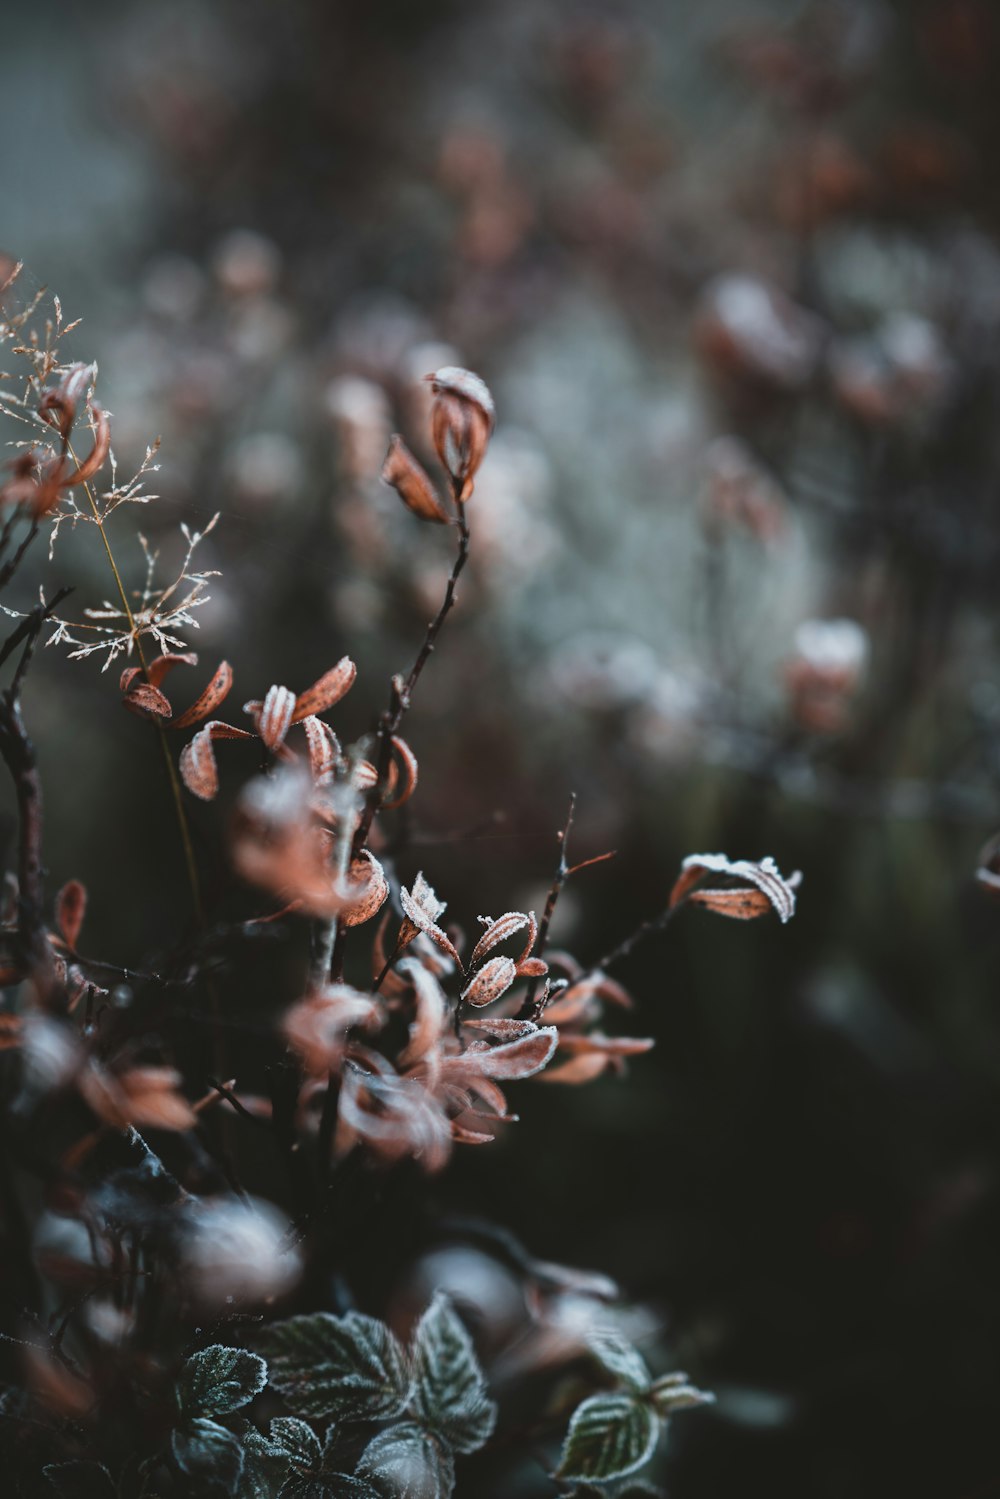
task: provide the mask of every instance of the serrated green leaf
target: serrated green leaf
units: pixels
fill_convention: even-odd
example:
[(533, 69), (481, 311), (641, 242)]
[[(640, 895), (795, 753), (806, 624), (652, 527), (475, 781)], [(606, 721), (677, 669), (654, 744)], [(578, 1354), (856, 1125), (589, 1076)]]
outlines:
[(590, 1350), (601, 1366), (618, 1381), (638, 1393), (647, 1393), (651, 1385), (651, 1376), (645, 1361), (633, 1345), (619, 1334), (609, 1331), (592, 1334), (588, 1341)]
[(238, 1438), (225, 1428), (208, 1418), (194, 1418), (171, 1434), (171, 1448), (178, 1467), (188, 1476), (203, 1482), (213, 1482), (224, 1487), (228, 1493), (234, 1493), (243, 1471), (244, 1461), (243, 1448)]
[(382, 1420), (395, 1418), (405, 1412), (411, 1395), (411, 1380), (404, 1351), (389, 1329), (378, 1320), (353, 1312), (339, 1318), (325, 1312), (294, 1317), (260, 1330), (256, 1340), (269, 1360), (269, 1381), (283, 1395), (294, 1414), (312, 1419), (331, 1417)]
[(242, 1434), (245, 1459), (242, 1499), (276, 1499), (279, 1494), (284, 1494), (288, 1483), (304, 1474), (309, 1476), (321, 1466), (322, 1450), (315, 1434), (305, 1422), (289, 1417), (278, 1417), (271, 1421), (269, 1431), (266, 1435), (249, 1423), (245, 1424)]
[(557, 1474), (559, 1478), (604, 1481), (631, 1473), (647, 1462), (655, 1447), (660, 1431), (660, 1421), (650, 1406), (632, 1394), (624, 1392), (612, 1392), (591, 1396), (576, 1409), (571, 1420)]
[(652, 1399), (656, 1409), (662, 1416), (667, 1417), (677, 1411), (713, 1403), (715, 1398), (711, 1393), (704, 1392), (689, 1383), (686, 1374), (677, 1373), (664, 1376), (656, 1380), (652, 1386)]
[(454, 1463), (450, 1452), (435, 1436), (414, 1422), (397, 1424), (378, 1434), (367, 1446), (361, 1460), (359, 1475), (372, 1480), (381, 1499), (449, 1499), (454, 1487)]
[(412, 1353), (415, 1382), (413, 1410), (428, 1428), (443, 1437), (453, 1451), (467, 1454), (478, 1450), (492, 1434), (496, 1420), (496, 1405), (489, 1399), (487, 1386), (467, 1330), (446, 1296), (438, 1293), (422, 1316), (414, 1334)]
[(49, 1465), (43, 1468), (43, 1472), (54, 1492), (62, 1499), (115, 1499), (117, 1489), (107, 1469), (97, 1461), (87, 1460), (75, 1460), (64, 1463)]
[(248, 1350), (217, 1345), (211, 1345), (188, 1358), (182, 1368), (177, 1383), (177, 1392), (181, 1411), (185, 1417), (229, 1414), (245, 1405), (263, 1390), (267, 1382), (267, 1366), (263, 1359)]

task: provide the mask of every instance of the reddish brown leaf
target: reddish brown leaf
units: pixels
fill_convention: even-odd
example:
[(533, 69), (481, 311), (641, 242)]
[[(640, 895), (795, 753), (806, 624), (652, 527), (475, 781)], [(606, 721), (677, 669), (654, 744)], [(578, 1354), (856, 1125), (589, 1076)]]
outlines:
[(160, 655), (149, 663), (146, 673), (147, 680), (155, 687), (159, 687), (167, 674), (177, 666), (184, 664), (196, 667), (199, 658), (195, 652), (188, 653), (168, 653)]
[(21, 1036), (21, 1017), (7, 1013), (0, 1013), (0, 1050), (10, 1049), (20, 1044)]
[(96, 475), (104, 465), (110, 450), (110, 426), (107, 414), (96, 401), (91, 403), (94, 441), (92, 451), (82, 463), (60, 482), (63, 486), (74, 486), (88, 481)]
[[(795, 913), (795, 891), (801, 879), (797, 872), (787, 879), (781, 876), (772, 858), (766, 857), (758, 862), (743, 860), (734, 861), (721, 854), (690, 855), (682, 862), (681, 873), (670, 895), (669, 906), (672, 910), (683, 898), (706, 906), (719, 914), (740, 919), (755, 919), (773, 907), (783, 924)], [(708, 874), (718, 874), (741, 880), (752, 888), (748, 890), (706, 890), (690, 893), (701, 878)]]
[(498, 1041), (511, 1041), (533, 1033), (537, 1030), (536, 1024), (531, 1021), (512, 1018), (496, 1017), (463, 1020), (463, 1029), (474, 1029), (480, 1031)]
[(308, 717), (321, 714), (331, 708), (343, 698), (354, 683), (357, 673), (356, 664), (345, 655), (338, 663), (309, 688), (299, 695), (295, 701), (291, 721), (297, 723)]
[(68, 948), (73, 952), (76, 948), (87, 906), (87, 892), (85, 886), (79, 881), (74, 879), (67, 882), (58, 893), (55, 908), (56, 922)]
[(376, 915), (388, 897), (389, 890), (382, 866), (369, 850), (365, 849), (351, 864), (341, 897), (344, 902), (339, 918), (346, 928), (362, 924)]
[[(418, 766), (416, 758), (409, 746), (401, 737), (393, 736), (392, 746), (396, 759), (394, 766), (396, 773), (392, 794), (381, 803), (385, 810), (394, 810), (408, 801), (417, 787), (418, 779)], [(397, 783), (400, 789), (395, 789)]]
[(171, 718), (173, 710), (170, 702), (162, 691), (144, 680), (133, 680), (122, 700), (123, 706), (138, 716), (166, 721)]
[(398, 941), (400, 949), (413, 939), (417, 931), (421, 931), (456, 963), (461, 969), (461, 960), (457, 950), (449, 937), (437, 924), (437, 918), (445, 911), (445, 903), (440, 901), (421, 873), (417, 877), (411, 892), (402, 887), (400, 891), (400, 899), (407, 921), (403, 923)]
[(302, 726), (306, 734), (310, 767), (314, 782), (318, 786), (329, 784), (333, 777), (334, 771), (341, 758), (341, 746), (332, 729), (320, 719), (314, 716), (308, 716), (302, 720)]
[(517, 976), (533, 978), (542, 977), (548, 973), (548, 964), (542, 959), (528, 957), (516, 964)]
[(545, 1026), (522, 1038), (497, 1046), (479, 1049), (476, 1043), (459, 1056), (445, 1059), (442, 1065), (443, 1073), (458, 1076), (480, 1076), (504, 1080), (516, 1080), (530, 1077), (544, 1068), (551, 1058), (558, 1042), (558, 1033), (554, 1027)]
[(286, 687), (276, 684), (270, 687), (258, 711), (256, 704), (246, 704), (246, 711), (252, 712), (257, 730), (266, 747), (273, 753), (282, 745), (290, 727), (295, 706), (295, 695)]
[(398, 972), (407, 978), (414, 990), (416, 999), (416, 1015), (409, 1029), (409, 1043), (399, 1059), (399, 1066), (405, 1070), (429, 1055), (437, 1046), (443, 1033), (450, 1024), (450, 1008), (443, 990), (437, 980), (422, 964), (411, 958), (404, 958), (398, 965)]
[(395, 489), (400, 498), (409, 510), (423, 520), (447, 525), (453, 519), (441, 502), (427, 473), (409, 449), (399, 434), (392, 435), (381, 474), (382, 481)]
[(609, 1037), (596, 1031), (585, 1035), (571, 1035), (561, 1034), (560, 1039), (560, 1050), (576, 1055), (598, 1053), (608, 1056), (628, 1056), (644, 1054), (653, 1048), (655, 1042), (653, 1038)]
[(350, 1029), (359, 1026), (367, 1030), (378, 1029), (385, 1021), (378, 999), (342, 984), (331, 985), (299, 1002), (286, 1013), (282, 1026), (285, 1037), (307, 1073), (316, 1077), (325, 1077), (330, 1071), (339, 1069)]
[[(193, 704), (172, 723), (171, 727), (175, 729), (184, 729), (209, 717), (227, 697), (233, 685), (233, 676), (232, 669), (228, 662), (222, 661), (209, 683)], [(175, 660), (186, 659), (179, 657)]]
[(516, 933), (524, 929), (528, 930), (528, 938), (519, 956), (515, 961), (519, 964), (523, 963), (528, 957), (537, 937), (537, 925), (534, 913), (526, 913), (511, 911), (494, 920), (480, 917), (480, 920), (486, 922), (486, 929), (476, 945), (470, 959), (470, 967), (474, 967), (487, 953)]
[(463, 992), (461, 998), (468, 1004), (479, 1007), (492, 1003), (506, 992), (517, 978), (517, 968), (514, 960), (506, 956), (498, 956), (487, 961), (476, 973)]
[(219, 721), (211, 721), (202, 728), (182, 750), (179, 762), (181, 777), (187, 789), (202, 800), (212, 800), (219, 790), (218, 771), (212, 742), (217, 739), (249, 739), (253, 737), (249, 732)]
[(540, 1080), (547, 1083), (582, 1084), (593, 1080), (609, 1069), (613, 1060), (607, 1053), (592, 1052), (573, 1056), (570, 1060), (547, 1069)]
[(432, 437), (439, 460), (452, 479), (457, 498), (463, 502), (471, 496), (475, 476), (483, 460), (494, 424), (495, 410), (491, 393), (479, 376), (465, 369), (448, 366), (426, 376), (434, 394), (431, 416)]

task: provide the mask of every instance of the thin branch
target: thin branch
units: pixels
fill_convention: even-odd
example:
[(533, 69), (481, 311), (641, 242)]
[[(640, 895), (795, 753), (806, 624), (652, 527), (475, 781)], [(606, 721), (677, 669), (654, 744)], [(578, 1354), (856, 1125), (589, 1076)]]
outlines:
[[(566, 857), (567, 847), (576, 809), (577, 795), (575, 791), (571, 793), (566, 819), (563, 827), (557, 835), (559, 846), (559, 857), (553, 880), (548, 893), (542, 918), (540, 923), (534, 955), (541, 959), (544, 955), (551, 922), (563, 887), (570, 872)], [(531, 978), (521, 1007), (517, 1019), (531, 1019), (534, 1015), (538, 978)]]

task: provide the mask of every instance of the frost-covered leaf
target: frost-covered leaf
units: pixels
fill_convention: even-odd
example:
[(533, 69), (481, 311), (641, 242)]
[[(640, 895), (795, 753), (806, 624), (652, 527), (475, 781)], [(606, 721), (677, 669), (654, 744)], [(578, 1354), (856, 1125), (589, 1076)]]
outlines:
[(235, 1435), (217, 1423), (207, 1418), (195, 1418), (171, 1434), (171, 1447), (174, 1459), (184, 1474), (200, 1482), (220, 1484), (229, 1494), (235, 1493), (243, 1470), (244, 1456), (240, 1441)]
[[(724, 854), (695, 854), (683, 859), (680, 874), (670, 895), (669, 907), (673, 908), (682, 900), (704, 905), (719, 914), (740, 919), (755, 919), (773, 909), (784, 924), (794, 915), (796, 900), (795, 892), (801, 880), (801, 874), (796, 872), (786, 879), (781, 874), (772, 858), (766, 857), (758, 862), (743, 860), (731, 860)], [(744, 888), (692, 890), (705, 874), (719, 874), (744, 882)]]
[(667, 1417), (676, 1411), (713, 1403), (715, 1398), (712, 1394), (698, 1389), (689, 1382), (686, 1374), (678, 1372), (660, 1377), (652, 1384), (652, 1396), (654, 1405), (661, 1415)]
[(483, 964), (462, 993), (463, 1001), (476, 1007), (486, 1006), (502, 996), (510, 988), (517, 976), (517, 966), (512, 958), (505, 956), (496, 956)]
[(188, 1358), (181, 1370), (177, 1385), (177, 1396), (184, 1416), (229, 1414), (250, 1402), (267, 1384), (267, 1366), (263, 1359), (248, 1350), (217, 1345), (211, 1345)]
[(454, 1487), (454, 1464), (451, 1454), (443, 1444), (420, 1426), (412, 1423), (399, 1423), (378, 1434), (369, 1444), (362, 1457), (358, 1474), (372, 1479), (383, 1499), (449, 1499)]
[(291, 721), (297, 723), (310, 716), (316, 716), (326, 711), (342, 699), (354, 683), (357, 673), (356, 665), (348, 656), (344, 656), (336, 665), (296, 698)]
[(79, 1460), (49, 1465), (43, 1468), (43, 1473), (51, 1486), (51, 1490), (62, 1499), (116, 1499), (117, 1489), (107, 1469), (97, 1461), (87, 1460)]
[(414, 753), (405, 740), (398, 736), (393, 736), (391, 742), (394, 758), (392, 762), (392, 770), (393, 778), (381, 805), (384, 810), (393, 810), (403, 805), (413, 794), (417, 787), (419, 776), (418, 762)]
[(513, 1041), (496, 1046), (479, 1048), (477, 1042), (459, 1056), (445, 1059), (443, 1066), (446, 1073), (512, 1080), (527, 1078), (540, 1071), (550, 1060), (558, 1043), (558, 1031), (553, 1027), (543, 1027), (530, 1034)]
[(301, 1474), (310, 1474), (321, 1464), (322, 1448), (310, 1426), (296, 1418), (279, 1417), (272, 1420), (268, 1434), (262, 1433), (250, 1423), (244, 1423), (241, 1434), (244, 1452), (244, 1470), (241, 1488), (241, 1499), (278, 1499), (286, 1483)]
[(527, 930), (528, 935), (517, 960), (518, 964), (526, 960), (537, 938), (537, 922), (533, 912), (525, 913), (511, 910), (495, 920), (480, 917), (486, 924), (486, 929), (477, 943), (470, 958), (470, 967), (475, 967), (485, 955), (510, 937), (523, 930)]
[(262, 1329), (255, 1340), (268, 1359), (270, 1383), (282, 1394), (293, 1413), (309, 1418), (350, 1416), (370, 1420), (391, 1419), (403, 1413), (409, 1403), (411, 1383), (404, 1351), (384, 1323), (352, 1311), (342, 1318), (323, 1312), (294, 1317)]
[(577, 1408), (571, 1420), (557, 1474), (559, 1478), (604, 1481), (629, 1474), (643, 1465), (652, 1454), (659, 1436), (660, 1421), (650, 1406), (631, 1393), (613, 1392), (590, 1397)]
[(410, 1025), (408, 1045), (399, 1058), (399, 1066), (403, 1069), (410, 1067), (435, 1048), (443, 1032), (450, 1025), (450, 1008), (444, 992), (436, 977), (419, 962), (411, 958), (403, 958), (398, 965), (398, 972), (413, 986), (416, 1002), (415, 1018)]
[(381, 473), (383, 482), (394, 488), (407, 508), (421, 519), (442, 524), (450, 523), (451, 517), (440, 501), (425, 470), (411, 452), (399, 434), (393, 433)]
[(414, 1336), (412, 1353), (415, 1382), (413, 1409), (429, 1429), (439, 1434), (455, 1452), (468, 1453), (478, 1450), (492, 1434), (496, 1419), (496, 1408), (488, 1395), (488, 1389), (467, 1330), (446, 1296), (438, 1292), (419, 1321)]
[(345, 928), (363, 924), (377, 914), (388, 897), (389, 889), (382, 865), (368, 849), (362, 849), (358, 857), (352, 860), (346, 878), (337, 889), (344, 903), (340, 913), (340, 922)]
[(590, 1351), (607, 1372), (618, 1381), (638, 1393), (647, 1393), (651, 1385), (651, 1376), (644, 1360), (637, 1350), (619, 1334), (611, 1331), (593, 1333), (588, 1340)]
[(249, 732), (214, 719), (205, 725), (182, 750), (179, 762), (181, 777), (187, 789), (202, 800), (213, 800), (219, 789), (218, 770), (212, 743), (218, 739), (248, 739), (253, 737)]
[(246, 711), (251, 712), (258, 732), (266, 747), (272, 752), (276, 751), (284, 741), (291, 723), (296, 701), (295, 696), (286, 686), (275, 684), (269, 688), (262, 705), (251, 703), (246, 704)]
[(406, 917), (400, 932), (399, 945), (403, 946), (421, 931), (461, 968), (461, 959), (452, 941), (437, 923), (437, 918), (444, 912), (445, 904), (438, 899), (433, 890), (419, 873), (411, 892), (401, 886), (400, 901)]

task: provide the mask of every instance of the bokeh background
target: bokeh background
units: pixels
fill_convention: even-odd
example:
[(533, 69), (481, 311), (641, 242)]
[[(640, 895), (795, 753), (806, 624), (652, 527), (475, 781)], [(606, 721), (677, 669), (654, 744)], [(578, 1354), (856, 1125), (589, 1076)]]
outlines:
[[(356, 5), (316, 0), (95, 0), (87, 6), (5, 8), (1, 244), (83, 321), (71, 352), (97, 359), (123, 468), (161, 433), (160, 499), (138, 518), (170, 563), (179, 526), (223, 514), (208, 559), (221, 570), (197, 643), (204, 664), (232, 660), (240, 703), (279, 679), (300, 690), (348, 650), (361, 675), (337, 722), (345, 738), (369, 725), (390, 672), (408, 664), (451, 562), (447, 538), (409, 517), (377, 479), (389, 431), (420, 441), (419, 375), (446, 362), (477, 369), (495, 391), (500, 427), (471, 507), (474, 561), (407, 730), (423, 768), (403, 877), (423, 867), (458, 920), (543, 901), (570, 790), (577, 791), (576, 855), (619, 851), (570, 885), (556, 935), (586, 961), (662, 906), (684, 854), (718, 849), (804, 871), (798, 916), (744, 927), (693, 911), (619, 968), (638, 1005), (629, 1026), (659, 1043), (620, 1080), (521, 1091), (521, 1124), (490, 1152), (466, 1151), (429, 1190), (432, 1212), (480, 1214), (510, 1227), (536, 1256), (603, 1270), (653, 1313), (673, 1358), (719, 1394), (717, 1407), (676, 1424), (665, 1470), (674, 1499), (732, 1496), (973, 1499), (1000, 1493), (1000, 1022), (1000, 912), (975, 877), (982, 846), (1000, 823), (1000, 695), (996, 604), (1000, 541), (999, 11), (987, 0), (619, 1), (433, 0)], [(41, 657), (26, 699), (46, 772), (51, 883), (77, 875), (90, 886), (89, 948), (137, 963), (185, 919), (181, 867), (154, 746), (94, 663), (66, 663), (55, 648)], [(108, 593), (95, 537), (79, 534), (21, 588), (70, 580), (80, 607)], [(193, 816), (209, 884), (225, 890), (225, 799)], [(119, 551), (141, 572), (132, 512), (119, 512)], [(234, 788), (254, 767), (235, 750), (227, 762)]]

